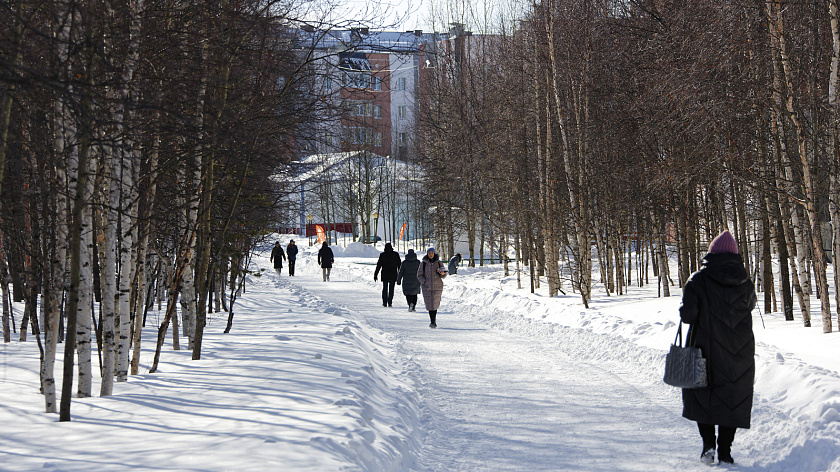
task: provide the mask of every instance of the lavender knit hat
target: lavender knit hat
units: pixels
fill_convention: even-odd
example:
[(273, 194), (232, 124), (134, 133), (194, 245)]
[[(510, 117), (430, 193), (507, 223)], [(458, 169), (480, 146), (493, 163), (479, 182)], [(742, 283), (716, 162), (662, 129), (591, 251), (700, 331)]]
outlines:
[(726, 230), (721, 233), (710, 243), (708, 252), (711, 254), (716, 253), (727, 253), (738, 254), (739, 252), (738, 245), (734, 238), (728, 230)]

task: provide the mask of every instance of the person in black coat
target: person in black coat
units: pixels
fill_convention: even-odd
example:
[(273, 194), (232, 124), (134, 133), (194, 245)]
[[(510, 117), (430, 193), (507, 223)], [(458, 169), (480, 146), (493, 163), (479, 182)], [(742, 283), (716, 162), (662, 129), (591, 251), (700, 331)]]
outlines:
[(408, 304), (408, 311), (412, 312), (416, 311), (416, 305), (421, 289), (421, 285), (417, 275), (420, 263), (413, 249), (409, 249), (400, 267), (397, 277), (396, 284), (401, 285)]
[(287, 245), (286, 252), (288, 257), (289, 267), (289, 275), (294, 276), (296, 257), (298, 252), (298, 248), (295, 243), (294, 240), (290, 240), (289, 244)]
[(322, 245), (322, 246), (318, 253), (317, 260), (318, 264), (322, 269), (323, 281), (330, 281), (330, 274), (331, 270), (334, 260), (334, 254), (329, 246), (325, 240)]
[(381, 277), (383, 286), (382, 291), (382, 296), (383, 306), (392, 306), (394, 291), (394, 285), (397, 279), (398, 272), (400, 268), (401, 262), (399, 254), (394, 251), (390, 243), (385, 244), (384, 252), (380, 254), (376, 267), (374, 275), (374, 280), (376, 281), (381, 269)]
[(278, 275), (281, 275), (282, 266), (282, 262), (286, 257), (282, 247), (281, 247), (279, 242), (275, 242), (275, 245), (271, 253), (270, 257), (270, 261), (273, 261), (274, 268)]
[(714, 463), (715, 445), (715, 425), (718, 425), (717, 450), (720, 463), (733, 463), (731, 448), (736, 429), (750, 427), (755, 371), (755, 346), (751, 313), (757, 302), (754, 286), (745, 268), (735, 240), (729, 231), (725, 231), (713, 240), (699, 270), (690, 277), (684, 288), (680, 313), (681, 321), (690, 325), (687, 344), (699, 347), (706, 359), (708, 386), (700, 389), (683, 389), (683, 417), (697, 422), (703, 442), (702, 462), (709, 464)]

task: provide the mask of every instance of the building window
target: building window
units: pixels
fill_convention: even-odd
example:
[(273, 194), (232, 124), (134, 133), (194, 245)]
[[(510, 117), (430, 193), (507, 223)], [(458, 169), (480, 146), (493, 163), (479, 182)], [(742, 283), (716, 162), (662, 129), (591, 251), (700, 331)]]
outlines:
[(407, 134), (403, 132), (399, 132), (397, 136), (397, 141), (399, 146), (405, 146), (407, 143)]
[(382, 106), (377, 104), (374, 104), (372, 109), (374, 118), (382, 118)]
[(370, 88), (371, 82), (371, 76), (369, 71), (345, 71), (343, 74), (343, 86), (349, 88), (361, 88), (365, 89)]
[(332, 90), (332, 80), (330, 76), (325, 76), (323, 82), (323, 90), (328, 91)]
[(373, 106), (372, 102), (368, 101), (360, 100), (346, 100), (344, 103), (347, 112), (349, 116), (359, 117), (372, 116), (373, 112)]
[(350, 144), (357, 145), (367, 145), (382, 146), (382, 132), (371, 128), (363, 127), (353, 127), (349, 129)]
[(371, 79), (371, 88), (375, 91), (381, 91), (382, 77), (372, 76)]
[(403, 91), (406, 90), (406, 79), (405, 77), (401, 77), (397, 79), (397, 85), (396, 89), (399, 91)]
[(407, 117), (407, 106), (403, 105), (402, 106), (398, 106), (398, 118), (401, 119), (406, 119)]

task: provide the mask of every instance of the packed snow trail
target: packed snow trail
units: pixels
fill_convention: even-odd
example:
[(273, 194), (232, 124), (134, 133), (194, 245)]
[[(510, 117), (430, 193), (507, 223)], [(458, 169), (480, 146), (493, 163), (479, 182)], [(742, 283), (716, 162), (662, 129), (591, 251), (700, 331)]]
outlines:
[(352, 280), (351, 271), (334, 268), (331, 282), (323, 282), (312, 264), (292, 278), (281, 277), (280, 285), (298, 285), (321, 299), (358, 314), (368, 324), (396, 338), (398, 349), (417, 366), (412, 375), (429, 410), (418, 465), (428, 471), (649, 471), (706, 470), (699, 462), (700, 444), (695, 425), (682, 418), (672, 402), (664, 404), (642, 392), (608, 369), (570, 358), (550, 339), (492, 329), (455, 312), (444, 301), (437, 317), (438, 329), (430, 329), (428, 316), (419, 303), (417, 313), (408, 313), (399, 286), (391, 308), (381, 307), (381, 283)]

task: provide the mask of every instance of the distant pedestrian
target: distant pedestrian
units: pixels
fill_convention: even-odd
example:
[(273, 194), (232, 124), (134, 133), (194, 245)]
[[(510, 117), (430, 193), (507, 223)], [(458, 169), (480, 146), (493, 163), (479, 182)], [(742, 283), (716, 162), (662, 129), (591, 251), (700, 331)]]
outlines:
[(699, 347), (706, 359), (708, 387), (682, 390), (683, 417), (697, 422), (703, 445), (701, 461), (707, 464), (713, 464), (715, 453), (715, 425), (718, 426), (717, 448), (718, 460), (722, 463), (734, 463), (731, 453), (731, 447), (737, 428), (750, 428), (755, 371), (755, 346), (751, 313), (757, 302), (754, 286), (745, 268), (735, 240), (729, 231), (724, 231), (711, 242), (708, 253), (703, 259), (700, 270), (691, 275), (684, 288), (680, 313), (681, 321), (690, 325), (686, 344)]
[(426, 308), (429, 312), (431, 328), (436, 328), (436, 315), (441, 300), (443, 288), (443, 280), (446, 276), (447, 271), (443, 263), (435, 252), (434, 248), (429, 248), (420, 265), (417, 272), (417, 277), (420, 282)]
[(281, 247), (279, 242), (275, 242), (275, 245), (271, 253), (270, 257), (270, 261), (273, 261), (274, 268), (277, 273), (277, 275), (281, 275), (282, 267), (282, 262), (286, 257), (282, 247)]
[(402, 285), (402, 290), (408, 304), (408, 311), (412, 312), (416, 311), (416, 306), (419, 294), (421, 290), (421, 284), (417, 277), (418, 268), (420, 267), (420, 263), (413, 249), (409, 249), (400, 267), (397, 278), (396, 285)]
[(286, 252), (288, 257), (289, 267), (289, 275), (294, 277), (296, 258), (298, 252), (298, 248), (295, 243), (294, 240), (290, 240), (289, 244), (287, 245)]
[(383, 307), (388, 307), (392, 306), (394, 291), (394, 285), (396, 281), (401, 262), (399, 254), (393, 250), (391, 243), (385, 243), (384, 252), (380, 254), (376, 267), (374, 275), (374, 280), (376, 281), (381, 269), (381, 277), (383, 286), (382, 291), (382, 295)]
[(461, 253), (457, 253), (448, 261), (448, 273), (452, 275), (457, 274), (457, 269), (462, 260), (462, 256)]
[(322, 245), (322, 246), (318, 253), (317, 260), (319, 265), (322, 269), (323, 281), (329, 281), (331, 269), (334, 261), (334, 254), (329, 246), (325, 240)]

